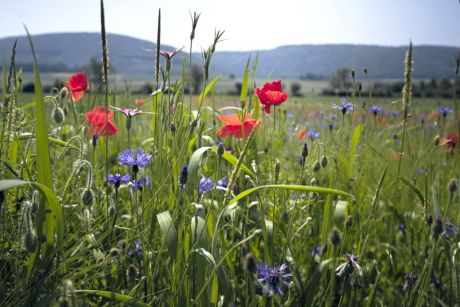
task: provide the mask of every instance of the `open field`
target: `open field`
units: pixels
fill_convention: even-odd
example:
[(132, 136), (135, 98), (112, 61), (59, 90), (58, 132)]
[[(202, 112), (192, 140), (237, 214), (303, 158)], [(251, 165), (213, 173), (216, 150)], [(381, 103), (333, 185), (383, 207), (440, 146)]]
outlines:
[[(166, 63), (146, 82), (144, 77), (110, 76), (107, 64), (110, 52), (102, 48), (102, 72), (99, 89), (89, 87), (91, 77), (85, 74), (39, 74), (39, 59), (34, 59), (34, 74), (16, 75), (14, 54), (1, 74), (0, 125), (0, 298), (2, 306), (370, 306), (458, 306), (460, 301), (459, 276), (460, 226), (460, 157), (459, 152), (460, 112), (456, 90), (460, 62), (457, 58), (451, 98), (413, 98), (412, 45), (408, 46), (404, 61), (404, 83), (399, 97), (375, 98), (352, 89), (346, 97), (320, 96), (327, 81), (253, 80), (249, 62), (242, 78), (217, 78), (209, 75), (209, 65), (223, 33), (216, 30), (212, 45), (203, 52), (203, 79), (197, 95), (186, 94), (191, 68), (181, 77), (172, 75), (175, 52), (160, 52)], [(303, 96), (294, 97), (288, 93), (292, 82), (300, 82)], [(34, 93), (24, 93), (21, 86), (34, 80)], [(156, 90), (135, 94), (135, 89), (147, 84)], [(64, 85), (44, 91), (58, 77)], [(106, 43), (105, 25), (102, 17), (102, 46)], [(241, 85), (238, 92), (228, 96), (238, 81)], [(194, 13), (191, 25), (199, 19)]]

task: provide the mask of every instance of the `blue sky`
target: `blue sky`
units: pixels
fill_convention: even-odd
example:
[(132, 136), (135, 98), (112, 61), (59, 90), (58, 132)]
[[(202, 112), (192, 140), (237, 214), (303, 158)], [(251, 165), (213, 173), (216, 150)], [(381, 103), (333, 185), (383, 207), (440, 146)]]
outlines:
[[(224, 41), (218, 46), (218, 50), (242, 50), (269, 49), (288, 44), (329, 44), (343, 43), (389, 45), (393, 46), (406, 45), (411, 38), (415, 45), (426, 44), (460, 46), (460, 0), (325, 0), (321, 1), (301, 0), (256, 0), (213, 0), (174, 0), (164, 1), (142, 0), (105, 0), (106, 12), (106, 26), (108, 32), (128, 35), (152, 41), (155, 40), (158, 7), (162, 9), (162, 43), (180, 47), (188, 45), (191, 26), (190, 12), (200, 12), (201, 16), (196, 33), (195, 49), (205, 48), (211, 43), (215, 29), (225, 30)], [(21, 0), (1, 0), (0, 5), (0, 37), (23, 35), (24, 31), (22, 24), (26, 24), (32, 34), (56, 32), (96, 32), (100, 30), (98, 0)]]

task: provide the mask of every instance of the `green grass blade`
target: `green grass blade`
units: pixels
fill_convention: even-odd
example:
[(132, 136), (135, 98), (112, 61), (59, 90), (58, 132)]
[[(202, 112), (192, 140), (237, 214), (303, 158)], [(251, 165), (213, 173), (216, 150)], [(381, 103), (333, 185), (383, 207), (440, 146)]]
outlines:
[(240, 103), (244, 103), (246, 100), (248, 93), (249, 72), (249, 67), (250, 59), (251, 57), (249, 56), (247, 60), (244, 72), (241, 90), (240, 95)]
[(146, 307), (151, 306), (145, 303), (130, 296), (118, 293), (116, 293), (108, 291), (92, 290), (77, 290), (74, 292), (79, 293), (83, 293), (97, 296), (110, 299), (121, 303), (128, 303), (133, 306), (144, 307)]
[(265, 185), (252, 188), (244, 191), (239, 194), (229, 201), (229, 205), (234, 203), (259, 190), (264, 189), (278, 189), (291, 190), (309, 192), (314, 192), (323, 193), (334, 194), (346, 197), (352, 197), (352, 195), (346, 192), (334, 189), (313, 186), (291, 185), (287, 185), (282, 184), (278, 185)]
[(171, 259), (175, 259), (177, 252), (177, 232), (172, 220), (170, 213), (167, 211), (165, 211), (158, 214), (157, 213), (157, 218), (160, 228), (161, 232), (165, 239)]
[(345, 173), (347, 177), (349, 177), (351, 172), (352, 171), (354, 162), (356, 158), (356, 154), (357, 146), (359, 142), (363, 129), (364, 131), (364, 127), (362, 124), (358, 124), (354, 130), (352, 138), (351, 146), (349, 154), (348, 163), (345, 164)]
[(199, 110), (201, 109), (201, 105), (204, 99), (207, 95), (219, 80), (220, 78), (220, 76), (218, 76), (212, 80), (206, 87), (202, 93), (198, 96), (197, 100), (198, 104), (197, 109)]

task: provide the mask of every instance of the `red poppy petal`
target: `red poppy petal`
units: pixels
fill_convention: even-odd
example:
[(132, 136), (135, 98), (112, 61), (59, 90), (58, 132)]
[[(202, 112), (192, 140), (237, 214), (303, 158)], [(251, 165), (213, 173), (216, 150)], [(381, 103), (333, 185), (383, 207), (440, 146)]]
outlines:
[(219, 118), (223, 123), (231, 125), (240, 125), (242, 124), (238, 115), (239, 114), (233, 114), (231, 115), (220, 115)]
[(80, 100), (83, 96), (84, 95), (84, 91), (71, 91), (73, 101), (76, 102)]
[(277, 91), (268, 91), (264, 94), (266, 95), (268, 100), (270, 103), (271, 104), (280, 104), (286, 101), (288, 97), (288, 94), (283, 92)]
[(77, 73), (71, 76), (70, 76), (67, 83), (69, 88), (72, 92), (75, 91), (82, 91), (86, 90), (88, 86), (87, 81), (86, 74), (84, 73)]

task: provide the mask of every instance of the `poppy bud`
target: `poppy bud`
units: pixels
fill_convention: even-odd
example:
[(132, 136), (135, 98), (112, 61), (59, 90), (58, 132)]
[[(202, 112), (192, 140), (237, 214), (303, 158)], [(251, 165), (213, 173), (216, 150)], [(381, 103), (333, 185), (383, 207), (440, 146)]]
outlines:
[(308, 156), (308, 147), (307, 142), (305, 142), (302, 149), (302, 157), (304, 161)]
[(448, 187), (448, 189), (450, 193), (454, 193), (457, 190), (458, 186), (458, 182), (456, 178), (452, 178), (449, 182)]
[(94, 134), (92, 138), (92, 144), (93, 148), (95, 148), (97, 144), (98, 136), (98, 134)]
[(257, 266), (254, 254), (250, 252), (246, 255), (245, 260), (245, 267), (247, 271), (254, 274), (257, 270)]
[(94, 193), (91, 189), (87, 188), (88, 189), (85, 189), (81, 195), (81, 203), (86, 207), (91, 207), (94, 203), (94, 197), (95, 199)]
[(187, 182), (188, 174), (188, 167), (186, 166), (184, 166), (181, 172), (179, 182), (183, 187)]
[(23, 205), (23, 225), (24, 229), (23, 240), (23, 244), (26, 250), (30, 253), (34, 252), (36, 248), (37, 239), (33, 223), (32, 216), (32, 206), (30, 202), (26, 201)]
[(352, 215), (348, 215), (346, 219), (344, 225), (345, 223), (345, 226), (347, 229), (351, 227), (353, 223), (353, 220)]
[(430, 214), (426, 216), (425, 219), (428, 226), (431, 226), (433, 222), (433, 218), (431, 214)]
[(127, 275), (129, 279), (135, 280), (139, 274), (139, 269), (135, 266), (132, 264), (131, 263), (128, 267), (127, 271)]
[(440, 136), (438, 135), (436, 135), (434, 139), (434, 145), (437, 146), (439, 145), (440, 141)]
[(317, 185), (317, 180), (314, 176), (310, 181), (310, 185), (315, 186)]
[(191, 127), (194, 128), (197, 126), (198, 121), (195, 119), (191, 122)]
[(313, 166), (313, 170), (314, 172), (318, 172), (320, 170), (321, 166), (320, 162), (318, 161), (316, 161)]
[(338, 230), (335, 227), (331, 232), (329, 238), (330, 236), (330, 240), (333, 245), (334, 246), (338, 246), (340, 244), (341, 240), (340, 234)]
[(364, 74), (367, 75), (368, 73), (368, 72), (367, 68), (364, 68)]
[(432, 229), (433, 235), (436, 239), (443, 231), (443, 223), (441, 219), (440, 218), (436, 218), (434, 221), (434, 222)]
[(328, 162), (327, 156), (323, 155), (321, 159), (321, 166), (324, 168), (327, 166)]
[(175, 133), (177, 129), (175, 124), (173, 123), (171, 123), (170, 128), (171, 132), (174, 133)]
[(109, 253), (110, 253), (110, 255), (114, 257), (120, 254), (120, 249), (116, 248), (112, 248)]
[(251, 167), (255, 174), (256, 173), (258, 172), (258, 168), (255, 160), (252, 160), (251, 165)]
[(220, 157), (224, 154), (225, 150), (223, 143), (219, 143), (219, 144), (217, 148), (217, 153), (219, 157), (220, 155)]
[(360, 82), (358, 86), (358, 91), (361, 92), (362, 90), (362, 83)]
[(353, 80), (355, 77), (355, 71), (353, 70), (351, 70), (351, 76)]
[(56, 124), (60, 124), (64, 121), (65, 117), (64, 111), (59, 107), (54, 107), (52, 111), (52, 117), (54, 121)]
[(61, 88), (61, 89), (59, 93), (60, 99), (62, 100), (66, 98), (68, 94), (68, 91), (66, 87), (65, 87)]

